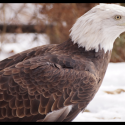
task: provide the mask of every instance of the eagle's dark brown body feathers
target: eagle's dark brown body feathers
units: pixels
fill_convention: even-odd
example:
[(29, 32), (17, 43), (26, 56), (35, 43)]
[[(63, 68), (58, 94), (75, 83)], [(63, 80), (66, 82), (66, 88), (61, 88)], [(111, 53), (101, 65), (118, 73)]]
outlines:
[[(66, 110), (54, 121), (70, 121), (74, 119), (80, 111), (84, 110), (85, 108), (92, 99), (101, 85), (111, 54), (109, 51), (105, 54), (103, 49), (96, 53), (95, 50), (87, 51), (81, 47), (79, 49), (77, 44), (73, 44), (70, 38), (69, 40), (61, 44), (57, 45), (46, 45), (34, 48), (15, 55), (4, 60), (0, 62), (0, 121), (35, 121), (43, 119), (46, 117), (47, 113), (60, 109), (66, 106), (72, 105), (71, 111), (66, 114)], [(49, 119), (45, 118), (47, 119), (42, 121), (49, 121)]]

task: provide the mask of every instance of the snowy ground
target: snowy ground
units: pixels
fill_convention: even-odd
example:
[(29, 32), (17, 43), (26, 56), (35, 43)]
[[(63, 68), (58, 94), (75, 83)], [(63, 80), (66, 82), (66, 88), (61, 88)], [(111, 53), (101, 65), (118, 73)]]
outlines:
[[(2, 60), (17, 53), (24, 51), (28, 49), (30, 49), (34, 47), (43, 45), (51, 43), (49, 41), (49, 37), (45, 34), (37, 34), (37, 38), (38, 39), (34, 40), (36, 34), (32, 33), (25, 33), (21, 34), (18, 34), (14, 36), (13, 34), (5, 34), (4, 37), (8, 38), (6, 39), (1, 43), (0, 41), (0, 48), (2, 48), (2, 51), (0, 51), (0, 60)], [(6, 40), (10, 40), (11, 38), (11, 41), (9, 42), (10, 43), (6, 42)], [(9, 53), (12, 51), (13, 49), (13, 53)], [(0, 38), (1, 40), (1, 35)], [(17, 42), (12, 42), (15, 41)]]
[[(123, 121), (125, 122), (125, 86), (125, 63), (110, 63), (108, 66), (108, 68), (103, 82), (102, 85), (94, 98), (89, 104), (86, 109), (90, 111), (88, 112), (80, 113), (73, 121), (81, 122), (88, 121)], [(108, 94), (105, 92), (103, 91), (111, 91), (108, 93), (110, 93), (115, 90), (116, 90), (119, 89), (121, 89), (121, 91), (119, 90), (119, 93), (117, 93), (117, 91), (114, 92), (117, 94)]]

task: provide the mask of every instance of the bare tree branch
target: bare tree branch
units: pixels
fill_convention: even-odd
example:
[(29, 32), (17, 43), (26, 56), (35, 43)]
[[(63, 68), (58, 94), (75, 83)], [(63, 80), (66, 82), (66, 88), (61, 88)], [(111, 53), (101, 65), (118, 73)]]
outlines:
[[(43, 25), (45, 26), (41, 25), (10, 25), (5, 24), (5, 25), (0, 24), (0, 33), (4, 32), (3, 31), (3, 29), (6, 34), (7, 33), (45, 33), (48, 28), (50, 28), (50, 29), (54, 26), (52, 25)], [(6, 25), (6, 29), (5, 31), (4, 28), (4, 26)]]

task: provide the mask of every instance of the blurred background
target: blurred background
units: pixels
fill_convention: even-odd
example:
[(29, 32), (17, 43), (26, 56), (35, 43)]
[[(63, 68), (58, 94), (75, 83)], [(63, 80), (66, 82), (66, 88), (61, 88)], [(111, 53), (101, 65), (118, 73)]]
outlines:
[[(23, 3), (19, 4), (15, 3), (0, 3), (0, 60), (1, 60), (19, 52), (41, 45), (46, 44), (58, 44), (67, 40), (70, 32), (69, 31), (73, 24), (75, 23), (76, 19), (95, 6), (100, 3)], [(123, 33), (120, 38), (117, 38), (114, 44), (113, 52), (112, 53), (111, 62), (124, 62), (125, 60), (125, 33)], [(116, 3), (114, 4), (119, 4), (123, 6), (125, 5), (125, 3)]]

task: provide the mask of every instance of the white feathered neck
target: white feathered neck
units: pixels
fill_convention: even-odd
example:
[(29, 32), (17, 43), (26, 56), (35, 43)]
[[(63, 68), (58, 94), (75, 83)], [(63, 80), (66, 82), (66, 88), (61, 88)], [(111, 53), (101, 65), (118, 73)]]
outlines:
[[(102, 5), (97, 5), (97, 6), (93, 8), (89, 11), (79, 18), (78, 18), (76, 22), (71, 29), (71, 31), (70, 36), (73, 42), (78, 44), (79, 47), (85, 47), (86, 52), (87, 51), (95, 49), (96, 53), (97, 51), (98, 53), (99, 47), (99, 45), (102, 50), (103, 48), (106, 53), (108, 50), (112, 50), (113, 46), (113, 44), (115, 40), (125, 29), (124, 30), (116, 25), (113, 25), (113, 22), (111, 18), (111, 22), (108, 18), (113, 15), (114, 11), (114, 6), (116, 10), (117, 8), (115, 7), (121, 7), (120, 9), (124, 7), (122, 7), (118, 5), (110, 5), (104, 4)], [(119, 12), (120, 14), (120, 11)]]

